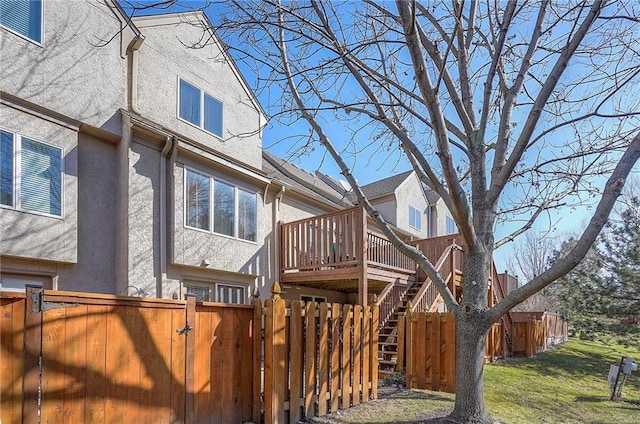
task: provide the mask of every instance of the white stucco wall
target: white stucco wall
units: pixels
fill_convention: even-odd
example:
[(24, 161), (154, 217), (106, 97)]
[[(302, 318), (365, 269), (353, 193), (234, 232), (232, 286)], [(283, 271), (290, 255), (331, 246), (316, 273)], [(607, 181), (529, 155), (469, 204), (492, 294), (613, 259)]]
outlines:
[(112, 10), (100, 0), (44, 1), (43, 38), (39, 45), (0, 27), (0, 51), (2, 55), (0, 62), (0, 89), (29, 101), (99, 128), (119, 133), (121, 128), (115, 115), (118, 109), (126, 106), (126, 60), (123, 56), (121, 23)]
[(75, 130), (0, 104), (0, 128), (6, 131), (19, 134), (30, 139), (62, 149), (63, 176), (62, 183), (62, 215), (58, 217), (18, 210), (7, 206), (0, 206), (0, 254), (25, 258), (36, 258), (51, 261), (73, 263), (77, 261), (77, 189), (78, 157), (77, 146), (78, 134)]
[[(203, 39), (204, 27), (184, 21), (190, 19), (201, 19), (195, 13), (186, 15), (171, 15), (156, 17), (142, 17), (134, 19), (135, 24), (140, 28), (145, 40), (139, 51), (138, 67), (136, 71), (138, 75), (138, 85), (136, 99), (137, 111), (145, 117), (189, 138), (239, 160), (255, 168), (261, 168), (261, 136), (260, 132), (261, 116), (231, 65), (222, 54), (217, 44), (213, 41), (201, 48), (188, 48)], [(178, 118), (178, 90), (180, 77), (223, 103), (223, 136), (220, 138)]]
[[(429, 205), (418, 177), (414, 174), (412, 174), (396, 189), (397, 219), (396, 225), (400, 228), (414, 235), (418, 238), (428, 238), (427, 211)], [(421, 228), (418, 230), (410, 226), (409, 215), (409, 207), (411, 206), (421, 212)]]

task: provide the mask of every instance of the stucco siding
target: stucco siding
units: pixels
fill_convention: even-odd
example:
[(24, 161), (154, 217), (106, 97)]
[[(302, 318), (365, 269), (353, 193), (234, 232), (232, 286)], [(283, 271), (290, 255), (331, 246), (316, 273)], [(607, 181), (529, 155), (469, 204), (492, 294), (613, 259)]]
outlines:
[(78, 204), (80, 208), (78, 215), (78, 260), (76, 266), (60, 268), (58, 289), (100, 293), (115, 293), (115, 235), (116, 231), (115, 208), (116, 197), (115, 186), (115, 145), (81, 133), (78, 145)]
[[(178, 158), (179, 163), (174, 167), (175, 185), (174, 234), (174, 251), (173, 260), (174, 264), (247, 274), (257, 276), (263, 274), (266, 266), (264, 255), (263, 246), (271, 231), (271, 219), (270, 204), (265, 205), (263, 198), (264, 190), (256, 184), (226, 173), (222, 170), (210, 167), (182, 158)], [(205, 174), (215, 179), (235, 186), (249, 192), (256, 193), (256, 214), (257, 218), (256, 241), (250, 241), (193, 228), (189, 228), (185, 225), (184, 210), (184, 191), (185, 167)]]
[(61, 262), (73, 263), (77, 262), (77, 190), (78, 155), (77, 148), (78, 133), (74, 130), (2, 105), (0, 105), (0, 128), (5, 131), (19, 134), (35, 141), (61, 149), (63, 170), (62, 179), (61, 217), (45, 215), (4, 206), (0, 206), (0, 254), (25, 258), (30, 258)]
[[(262, 163), (260, 130), (261, 116), (233, 69), (232, 65), (226, 61), (217, 44), (212, 40), (203, 48), (189, 48), (203, 39), (204, 28), (199, 24), (193, 24), (184, 20), (191, 19), (200, 19), (196, 14), (189, 14), (150, 18), (145, 17), (133, 19), (146, 39), (139, 51), (138, 67), (135, 71), (138, 76), (136, 103), (137, 111), (144, 116), (176, 132), (256, 168), (260, 168)], [(223, 103), (222, 137), (218, 137), (178, 117), (178, 99), (180, 78)]]
[(397, 225), (397, 206), (395, 198), (392, 196), (387, 196), (389, 197), (380, 198), (373, 200), (372, 204), (378, 211), (385, 220), (387, 222), (393, 225)]
[[(427, 216), (427, 210), (429, 205), (423, 190), (421, 183), (415, 174), (411, 174), (396, 190), (397, 212), (397, 226), (413, 234), (418, 238), (426, 238), (430, 235), (428, 233)], [(410, 207), (414, 208), (420, 212), (420, 229), (416, 229), (410, 225)]]
[(77, 1), (44, 1), (43, 38), (41, 46), (0, 27), (0, 49), (3, 58), (0, 62), (0, 90), (4, 91), (96, 127), (119, 133), (121, 128), (114, 115), (119, 108), (126, 107), (126, 60), (122, 55), (123, 47), (120, 21), (109, 7), (99, 0), (85, 0), (81, 3)]

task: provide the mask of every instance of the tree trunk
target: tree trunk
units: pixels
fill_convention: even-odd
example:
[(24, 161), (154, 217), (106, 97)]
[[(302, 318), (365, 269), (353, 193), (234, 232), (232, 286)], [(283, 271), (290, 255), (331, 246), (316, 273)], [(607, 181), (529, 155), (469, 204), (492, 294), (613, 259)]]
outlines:
[(486, 321), (489, 272), (491, 264), (491, 254), (483, 249), (469, 249), (465, 259), (463, 274), (463, 297), (459, 306), (455, 311), (456, 333), (456, 388), (455, 407), (450, 417), (457, 423), (492, 423), (486, 413), (484, 401), (483, 370), (486, 339), (489, 326)]
[(465, 311), (463, 305), (456, 317), (456, 392), (454, 409), (450, 416), (457, 423), (492, 423), (486, 413), (484, 399), (483, 374), (484, 355), (487, 331), (484, 327), (481, 316), (474, 310), (469, 313)]

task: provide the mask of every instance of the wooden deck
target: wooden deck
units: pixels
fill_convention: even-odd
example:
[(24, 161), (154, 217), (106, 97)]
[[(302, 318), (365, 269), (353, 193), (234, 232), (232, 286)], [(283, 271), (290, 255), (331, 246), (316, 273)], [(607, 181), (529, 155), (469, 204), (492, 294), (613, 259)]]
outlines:
[(361, 291), (378, 293), (390, 283), (408, 284), (414, 280), (417, 267), (414, 261), (396, 249), (388, 238), (370, 224), (362, 207), (358, 206), (353, 208), (280, 225), (280, 282), (292, 285), (302, 285), (341, 291), (362, 293)]

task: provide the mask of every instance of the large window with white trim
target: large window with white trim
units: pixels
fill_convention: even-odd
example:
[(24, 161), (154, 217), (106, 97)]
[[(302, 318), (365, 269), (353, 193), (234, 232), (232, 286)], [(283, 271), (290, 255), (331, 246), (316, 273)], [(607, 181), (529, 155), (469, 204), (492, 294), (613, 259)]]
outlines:
[(17, 209), (57, 216), (62, 216), (62, 150), (17, 134), (5, 131), (0, 131), (0, 204)]
[(42, 0), (0, 0), (0, 25), (20, 35), (38, 43), (42, 42)]
[(185, 226), (249, 241), (257, 241), (257, 196), (255, 192), (249, 191), (199, 172), (185, 168)]
[(202, 129), (219, 137), (223, 137), (223, 106), (222, 102), (195, 86), (181, 79), (179, 81), (179, 94), (178, 117)]

